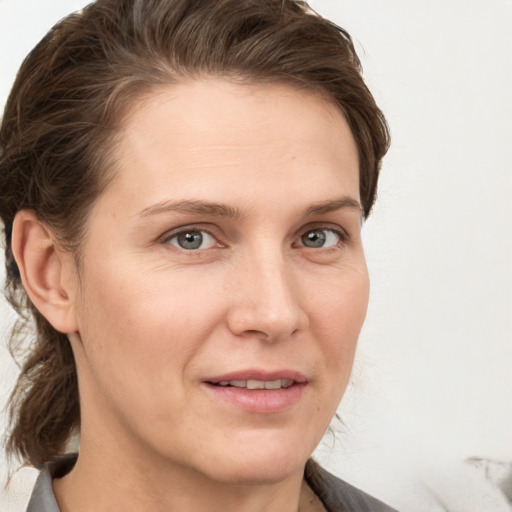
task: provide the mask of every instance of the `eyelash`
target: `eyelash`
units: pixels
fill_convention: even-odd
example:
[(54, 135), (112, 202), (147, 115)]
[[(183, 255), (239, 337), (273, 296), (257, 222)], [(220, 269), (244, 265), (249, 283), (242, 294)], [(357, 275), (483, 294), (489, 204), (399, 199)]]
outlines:
[[(177, 249), (189, 254), (197, 254), (205, 250), (226, 247), (219, 241), (219, 237), (211, 233), (210, 231), (199, 226), (193, 226), (189, 227), (182, 227), (167, 233), (160, 237), (160, 243), (172, 245)], [(332, 233), (340, 240), (337, 243), (327, 247), (309, 247), (301, 243), (294, 242), (293, 247), (303, 247), (306, 249), (316, 250), (321, 249), (328, 250), (332, 250), (334, 246), (343, 245), (349, 241), (349, 237), (346, 231), (337, 227), (321, 225), (304, 227), (296, 236), (298, 241), (303, 241), (303, 237), (309, 233), (316, 231), (324, 231)], [(171, 244), (171, 240), (188, 233), (204, 233), (216, 241), (216, 246), (212, 247), (192, 249), (188, 249)]]
[(303, 237), (309, 233), (317, 231), (321, 231), (328, 232), (334, 234), (338, 238), (338, 242), (330, 246), (325, 247), (323, 246), (316, 248), (308, 247), (301, 243), (299, 246), (314, 250), (318, 249), (331, 250), (336, 246), (342, 245), (348, 242), (349, 238), (347, 232), (339, 228), (335, 228), (331, 226), (319, 225), (317, 226), (313, 226), (303, 230), (299, 236), (298, 234), (298, 239), (303, 242)]
[(170, 243), (174, 239), (181, 235), (185, 235), (188, 233), (204, 233), (208, 236), (212, 238), (216, 242), (216, 246), (221, 248), (225, 246), (218, 240), (219, 237), (213, 234), (209, 230), (202, 227), (195, 226), (185, 227), (178, 228), (170, 232), (168, 232), (161, 237), (160, 238), (160, 243), (172, 245), (177, 249), (190, 254), (196, 254), (202, 251), (210, 248), (202, 249), (186, 249)]

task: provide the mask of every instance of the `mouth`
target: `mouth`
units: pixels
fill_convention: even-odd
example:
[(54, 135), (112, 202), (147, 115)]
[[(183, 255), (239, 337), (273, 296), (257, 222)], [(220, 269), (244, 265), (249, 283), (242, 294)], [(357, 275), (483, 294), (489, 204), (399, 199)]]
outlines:
[(299, 402), (308, 383), (307, 378), (301, 373), (290, 371), (272, 372), (244, 371), (205, 380), (203, 384), (208, 392), (224, 403), (247, 412), (268, 413), (276, 413), (286, 410)]
[(247, 380), (223, 380), (217, 383), (213, 383), (209, 382), (209, 384), (222, 387), (232, 387), (245, 389), (252, 390), (275, 390), (284, 388), (288, 388), (293, 385), (295, 381), (292, 379), (280, 379), (268, 380), (267, 381), (251, 379)]

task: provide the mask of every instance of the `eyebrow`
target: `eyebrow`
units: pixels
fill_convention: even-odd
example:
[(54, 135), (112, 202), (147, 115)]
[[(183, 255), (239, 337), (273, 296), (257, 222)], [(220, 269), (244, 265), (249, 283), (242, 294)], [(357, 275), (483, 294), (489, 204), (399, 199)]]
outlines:
[[(237, 219), (243, 216), (239, 209), (226, 204), (197, 200), (182, 200), (180, 201), (163, 201), (143, 209), (138, 215), (142, 217), (152, 216), (157, 214), (174, 212), (183, 213), (188, 213), (218, 217), (225, 217)], [(360, 202), (353, 198), (348, 196), (344, 196), (336, 199), (324, 201), (313, 204), (306, 209), (302, 215), (304, 217), (315, 215), (321, 215), (345, 208), (354, 209), (362, 213), (362, 208)]]
[(182, 200), (180, 201), (163, 201), (144, 209), (137, 215), (144, 217), (162, 213), (178, 212), (183, 213), (189, 213), (209, 216), (220, 217), (238, 218), (241, 217), (241, 213), (238, 209), (222, 203), (214, 203), (205, 201), (193, 200)]
[(339, 198), (316, 203), (307, 208), (304, 214), (304, 216), (320, 215), (332, 212), (338, 210), (346, 208), (358, 210), (362, 215), (362, 208), (360, 202), (353, 198), (348, 196), (344, 196)]

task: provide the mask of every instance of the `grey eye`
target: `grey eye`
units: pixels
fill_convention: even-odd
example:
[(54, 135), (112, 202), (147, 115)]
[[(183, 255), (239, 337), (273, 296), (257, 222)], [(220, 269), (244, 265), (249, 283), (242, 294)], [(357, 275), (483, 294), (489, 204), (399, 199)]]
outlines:
[(210, 248), (215, 246), (216, 242), (215, 238), (207, 232), (200, 230), (188, 230), (178, 233), (168, 240), (170, 244), (185, 250), (194, 250)]
[(330, 247), (336, 245), (340, 240), (340, 235), (334, 231), (329, 229), (322, 228), (319, 228), (308, 231), (301, 236), (301, 242), (303, 246), (310, 248), (321, 248)]

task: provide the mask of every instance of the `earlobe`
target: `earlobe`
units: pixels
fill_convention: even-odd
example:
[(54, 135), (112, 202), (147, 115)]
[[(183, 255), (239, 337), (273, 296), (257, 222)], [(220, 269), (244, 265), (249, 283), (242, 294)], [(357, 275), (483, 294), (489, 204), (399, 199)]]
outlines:
[(14, 220), (12, 235), (12, 251), (20, 272), (22, 283), (29, 297), (35, 306), (56, 330), (68, 334), (77, 331), (74, 303), (76, 279), (69, 279), (71, 269), (74, 273), (74, 259), (71, 254), (59, 249), (52, 231), (48, 226), (39, 219), (33, 210), (23, 210), (18, 212)]

